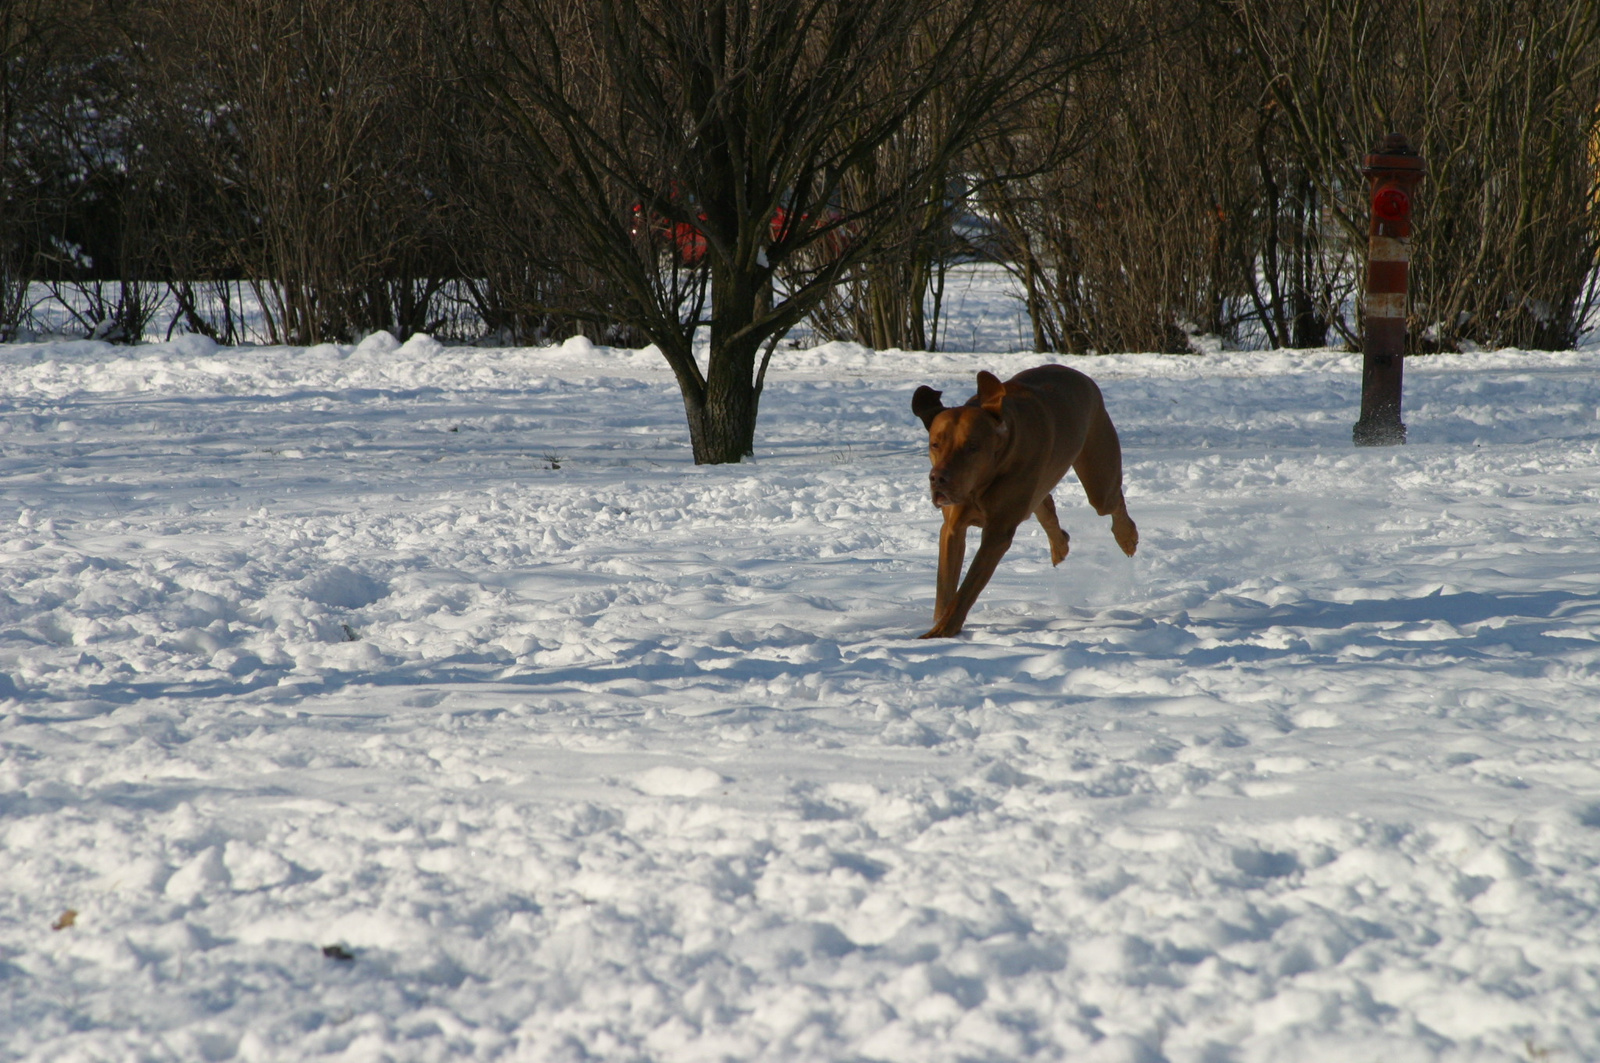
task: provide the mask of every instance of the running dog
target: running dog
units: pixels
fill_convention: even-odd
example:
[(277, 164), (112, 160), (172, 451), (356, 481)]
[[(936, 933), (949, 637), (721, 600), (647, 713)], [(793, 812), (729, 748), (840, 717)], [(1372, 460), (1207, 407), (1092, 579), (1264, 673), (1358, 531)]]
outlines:
[[(1032, 514), (1048, 535), (1052, 564), (1058, 564), (1068, 555), (1069, 537), (1059, 524), (1050, 493), (1070, 468), (1075, 471), (1096, 513), (1112, 517), (1112, 534), (1123, 552), (1132, 557), (1138, 545), (1138, 530), (1128, 514), (1123, 494), (1120, 444), (1097, 385), (1085, 374), (1057, 364), (1026, 370), (1003, 383), (986, 370), (977, 374), (978, 393), (960, 407), (944, 407), (940, 391), (921, 385), (912, 396), (912, 410), (929, 431), (930, 497), (944, 513), (936, 586), (935, 623), (921, 638), (952, 637), (960, 633), (968, 613), (1011, 544), (1017, 527)], [(968, 527), (982, 528), (980, 543), (964, 580), (961, 576)]]

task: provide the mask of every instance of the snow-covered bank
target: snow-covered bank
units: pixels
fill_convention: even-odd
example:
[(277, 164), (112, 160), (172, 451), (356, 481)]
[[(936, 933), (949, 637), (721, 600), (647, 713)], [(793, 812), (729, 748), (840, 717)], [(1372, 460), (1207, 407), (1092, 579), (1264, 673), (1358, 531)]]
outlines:
[[(935, 302), (931, 293), (924, 303), (930, 326), (939, 332), (934, 346), (986, 352), (1032, 349), (1032, 332), (1018, 284), (1001, 264), (969, 261), (948, 267), (934, 323)], [(90, 335), (98, 313), (93, 300), (35, 283), (26, 301), (28, 308), (18, 336), (32, 339)], [(270, 343), (271, 330), (251, 286), (240, 282), (231, 287), (232, 306), (225, 307), (209, 287), (201, 284), (196, 307), (202, 320), (210, 322), (221, 336), (231, 324), (238, 343)], [(172, 329), (185, 327), (186, 315), (165, 285), (150, 283), (139, 293), (153, 308), (145, 328), (144, 341), (157, 344), (172, 336)], [(453, 331), (483, 337), (487, 331), (474, 313), (466, 312), (452, 326)], [(447, 300), (449, 319), (462, 314), (471, 297), (459, 285)], [(790, 335), (797, 345), (813, 345), (823, 340), (808, 323), (802, 322)], [(99, 327), (109, 329), (114, 323), (106, 320)]]
[(1332, 351), (1072, 359), (1101, 381), (1127, 448), (1129, 502), (1144, 544), (1129, 563), (1070, 481), (1056, 495), (1074, 553), (1053, 571), (1041, 532), (1027, 525), (957, 641), (927, 644), (937, 527), (909, 390), (924, 381), (964, 397), (977, 367), (1013, 373), (1038, 357), (872, 352), (845, 344), (779, 354), (764, 402), (757, 460), (734, 468), (690, 465), (681, 403), (658, 355), (606, 349), (481, 350), (377, 337), (358, 347), (217, 349), (199, 338), (130, 349), (75, 343), (0, 347), (0, 1059), (1043, 1059), (1223, 1061), (1600, 1058), (1600, 353), (1451, 355), (1408, 363), (1406, 448), (1351, 449), (1358, 360)]

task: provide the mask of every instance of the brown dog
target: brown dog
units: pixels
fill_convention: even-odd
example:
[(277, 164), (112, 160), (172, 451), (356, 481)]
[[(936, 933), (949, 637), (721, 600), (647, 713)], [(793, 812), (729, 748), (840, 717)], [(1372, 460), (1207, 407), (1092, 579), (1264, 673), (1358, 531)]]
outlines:
[[(1097, 385), (1086, 375), (1065, 366), (1046, 365), (1024, 371), (1004, 383), (986, 371), (977, 374), (978, 393), (961, 407), (943, 407), (940, 392), (923, 385), (913, 394), (912, 409), (928, 429), (932, 502), (943, 510), (934, 625), (922, 638), (951, 637), (961, 632), (967, 614), (1011, 544), (1017, 527), (1032, 514), (1047, 532), (1053, 565), (1068, 555), (1069, 538), (1059, 525), (1050, 492), (1071, 467), (1098, 514), (1112, 516), (1112, 533), (1124, 553), (1132, 557), (1138, 542), (1137, 528), (1128, 515), (1123, 495), (1120, 444)], [(981, 541), (971, 566), (957, 588), (965, 552), (967, 528), (982, 527)]]

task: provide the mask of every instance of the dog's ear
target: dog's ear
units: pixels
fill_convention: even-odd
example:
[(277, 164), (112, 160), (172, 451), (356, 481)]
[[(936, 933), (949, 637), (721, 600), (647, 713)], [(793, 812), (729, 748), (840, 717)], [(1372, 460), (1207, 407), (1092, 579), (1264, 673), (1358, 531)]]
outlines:
[(986, 371), (980, 371), (977, 375), (978, 392), (977, 397), (982, 408), (992, 414), (999, 415), (1006, 390), (1004, 384), (992, 374)]
[(925, 428), (931, 428), (931, 424), (934, 418), (945, 409), (941, 401), (942, 392), (925, 385), (917, 388), (912, 398), (912, 409), (914, 413), (924, 424)]

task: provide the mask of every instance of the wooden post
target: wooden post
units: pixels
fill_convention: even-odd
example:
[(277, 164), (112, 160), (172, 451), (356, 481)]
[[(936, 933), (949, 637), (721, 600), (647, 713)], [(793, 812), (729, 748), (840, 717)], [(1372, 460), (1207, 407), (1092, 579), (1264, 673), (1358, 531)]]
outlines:
[(1407, 325), (1408, 265), (1410, 257), (1412, 202), (1415, 189), (1423, 176), (1423, 161), (1402, 134), (1392, 133), (1384, 138), (1377, 153), (1367, 155), (1362, 173), (1368, 179), (1370, 196), (1369, 255), (1363, 313), (1363, 366), (1360, 417), (1353, 430), (1354, 444), (1361, 446), (1404, 444), (1407, 430), (1401, 419), (1402, 384)]

